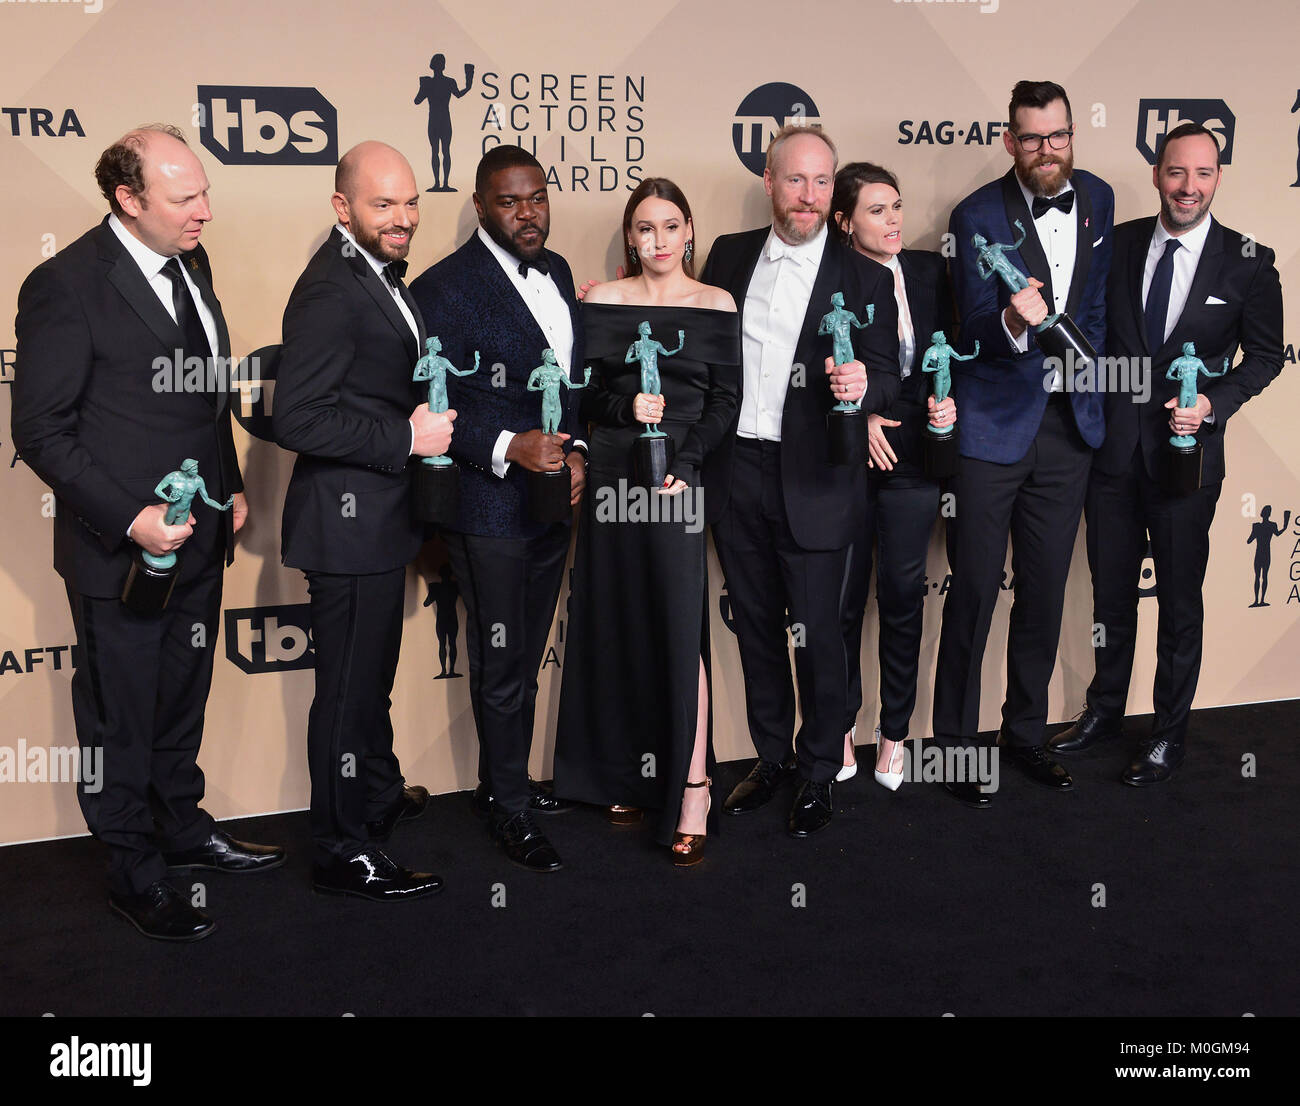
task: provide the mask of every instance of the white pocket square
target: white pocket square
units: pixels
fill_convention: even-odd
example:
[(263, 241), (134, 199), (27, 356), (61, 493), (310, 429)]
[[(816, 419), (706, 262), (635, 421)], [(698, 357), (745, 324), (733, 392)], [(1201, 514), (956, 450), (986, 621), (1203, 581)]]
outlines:
[(1097, 247), (1104, 241), (1104, 237), (1097, 239), (1094, 243), (1093, 248)]
[(1212, 295), (1207, 297), (1205, 304), (1206, 306), (1217, 305), (1225, 305), (1226, 301)]

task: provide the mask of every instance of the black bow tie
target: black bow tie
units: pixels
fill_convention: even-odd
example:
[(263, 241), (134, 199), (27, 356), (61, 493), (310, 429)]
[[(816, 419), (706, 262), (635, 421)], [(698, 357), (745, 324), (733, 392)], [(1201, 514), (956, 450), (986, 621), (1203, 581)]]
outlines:
[(536, 260), (522, 260), (518, 268), (519, 275), (526, 279), (530, 267), (536, 269), (540, 275), (545, 276), (549, 274), (549, 261), (544, 255), (540, 255)]
[(407, 270), (407, 262), (403, 260), (395, 260), (390, 262), (384, 267), (383, 274), (385, 281), (395, 290), (399, 287), (399, 283), (404, 277)]
[(1075, 197), (1074, 189), (1071, 189), (1051, 198), (1035, 196), (1032, 202), (1032, 217), (1037, 220), (1048, 211), (1055, 208), (1068, 215), (1072, 210)]

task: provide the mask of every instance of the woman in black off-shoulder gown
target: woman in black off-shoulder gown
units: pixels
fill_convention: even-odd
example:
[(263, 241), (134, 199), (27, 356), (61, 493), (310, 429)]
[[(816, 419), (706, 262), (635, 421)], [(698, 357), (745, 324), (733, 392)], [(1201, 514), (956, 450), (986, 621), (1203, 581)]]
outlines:
[[(706, 828), (701, 816), (709, 800), (696, 801), (693, 819), (682, 812), (686, 787), (707, 785), (712, 771), (704, 495), (699, 476), (704, 458), (731, 428), (737, 406), (740, 353), (738, 317), (727, 293), (696, 283), (682, 264), (693, 234), (685, 200), (669, 182), (651, 178), (634, 191), (624, 219), (633, 276), (593, 288), (583, 308), (587, 359), (593, 370), (590, 388), (584, 392), (583, 419), (590, 423), (588, 484), (584, 495), (568, 614), (554, 769), (556, 794), (603, 806), (657, 811), (656, 841), (673, 848), (673, 861), (683, 866), (699, 859)], [(674, 439), (675, 457), (669, 467), (674, 494), (638, 487), (632, 468), (632, 445), (644, 429), (638, 410)], [(641, 365), (630, 348), (643, 321), (667, 353), (658, 354), (660, 393), (642, 394)], [(640, 302), (658, 294), (661, 303)]]

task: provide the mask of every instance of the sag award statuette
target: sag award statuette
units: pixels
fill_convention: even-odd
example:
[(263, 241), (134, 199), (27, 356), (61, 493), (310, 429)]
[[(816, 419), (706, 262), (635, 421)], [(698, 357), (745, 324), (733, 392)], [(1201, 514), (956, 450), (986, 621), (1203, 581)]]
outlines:
[[(449, 456), (422, 457), (414, 469), (411, 488), (413, 513), (418, 521), (449, 526), (455, 521), (459, 502), (459, 468)], [(440, 354), (442, 347), (439, 337), (433, 336), (426, 339), (427, 353), (416, 362), (413, 378), (415, 382), (428, 382), (428, 410), (433, 413), (445, 413), (449, 407), (446, 380), (447, 371), (459, 376), (469, 376), (479, 368), (479, 351), (475, 352), (473, 369), (459, 370)]]
[[(1066, 312), (1048, 316), (1042, 323), (1033, 327), (1038, 345), (1044, 353), (1061, 361), (1061, 371), (1094, 372), (1097, 354), (1084, 334)], [(1028, 287), (1028, 279), (1004, 256), (1006, 251), (1018, 249), (1025, 239), (1026, 233), (1021, 222), (1017, 219), (1014, 223), (1021, 237), (1012, 245), (990, 243), (980, 234), (974, 234), (973, 243), (978, 251), (977, 270), (982, 280), (988, 280), (995, 272), (1014, 293)]]
[[(1175, 434), (1169, 438), (1165, 480), (1166, 490), (1172, 495), (1187, 495), (1201, 487), (1202, 445), (1194, 435)], [(1194, 343), (1189, 341), (1183, 344), (1183, 354), (1170, 364), (1165, 378), (1179, 381), (1178, 407), (1186, 409), (1197, 406), (1198, 381), (1201, 374), (1211, 378), (1223, 376), (1229, 370), (1230, 360), (1225, 358), (1223, 371), (1211, 372), (1196, 354)]]
[[(927, 422), (927, 434), (924, 440), (924, 470), (927, 477), (933, 480), (950, 478), (956, 474), (959, 461), (959, 447), (956, 423), (951, 426), (938, 428)], [(968, 361), (979, 355), (979, 344), (977, 340), (972, 355), (959, 355), (947, 341), (945, 333), (941, 330), (932, 333), (932, 344), (925, 353), (921, 367), (923, 372), (933, 373), (933, 395), (937, 405), (947, 398), (951, 388), (950, 364), (952, 360)]]
[[(861, 409), (862, 396), (855, 402), (843, 400), (836, 404), (827, 415), (830, 463), (838, 465), (864, 464), (867, 457), (866, 419)], [(850, 327), (862, 329), (874, 322), (874, 304), (867, 304), (865, 310), (867, 322), (861, 324), (854, 313), (844, 308), (844, 295), (837, 291), (831, 296), (832, 310), (821, 319), (818, 335), (832, 335), (834, 364), (838, 366), (856, 360), (851, 341)]]
[[(161, 614), (168, 601), (178, 572), (178, 559), (175, 551), (156, 556), (137, 546), (134, 551), (132, 563), (121, 594), (122, 602), (134, 613), (147, 616)], [(194, 496), (198, 494), (213, 510), (226, 511), (233, 505), (233, 496), (223, 504), (215, 503), (208, 495), (204, 481), (198, 474), (198, 463), (193, 459), (185, 459), (179, 470), (168, 473), (155, 488), (155, 492), (168, 506), (163, 520), (168, 526), (184, 523), (189, 517)]]
[[(548, 524), (565, 520), (571, 513), (571, 470), (567, 464), (561, 464), (560, 469), (544, 471), (526, 470), (529, 494), (529, 515), (533, 521)], [(550, 436), (558, 433), (562, 417), (561, 386), (580, 391), (590, 383), (591, 367), (586, 368), (583, 384), (573, 384), (564, 369), (559, 366), (552, 348), (545, 348), (542, 354), (543, 363), (532, 371), (527, 382), (527, 390), (542, 392), (542, 433)]]
[[(673, 438), (652, 424), (643, 424), (646, 430), (634, 441), (632, 462), (634, 476), (638, 484), (653, 489), (661, 488), (670, 471), (675, 451)], [(650, 324), (644, 320), (638, 326), (639, 337), (629, 348), (625, 357), (625, 365), (639, 359), (641, 375), (641, 393), (652, 396), (660, 396), (661, 384), (657, 361), (658, 355), (671, 356), (681, 351), (684, 346), (684, 331), (678, 330), (679, 344), (675, 350), (668, 350), (652, 337)]]

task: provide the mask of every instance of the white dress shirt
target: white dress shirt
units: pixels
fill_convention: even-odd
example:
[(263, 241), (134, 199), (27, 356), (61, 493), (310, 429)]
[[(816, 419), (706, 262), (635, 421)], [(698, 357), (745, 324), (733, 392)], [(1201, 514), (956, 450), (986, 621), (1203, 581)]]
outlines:
[[(115, 214), (110, 214), (108, 222), (110, 227), (141, 271), (150, 287), (158, 297), (170, 317), (176, 321), (173, 297), (173, 283), (162, 271), (170, 258), (157, 253), (129, 232)], [(199, 317), (211, 348), (210, 355), (218, 350), (217, 331), (213, 315), (198, 288), (191, 277), (182, 257), (180, 267), (197, 309)]]
[[(825, 226), (817, 236), (797, 247), (783, 242), (772, 229), (764, 245), (746, 291), (742, 337), (743, 373), (743, 392), (737, 432), (741, 437), (780, 442), (784, 405), (797, 347), (814, 283), (828, 239)], [(805, 373), (813, 373), (818, 366), (804, 366)]]
[[(1072, 281), (1077, 250), (1077, 206), (1067, 214), (1056, 208), (1049, 209), (1032, 223), (1048, 263), (1054, 301), (1048, 305), (1050, 315), (1065, 312)], [(1003, 328), (1014, 350), (1022, 353), (1028, 350), (1028, 328), (1018, 339), (1012, 338), (1003, 315)], [(1034, 195), (1017, 176), (1016, 181), (1032, 214)], [(1063, 390), (1059, 371), (1054, 377), (1051, 388), (1054, 392)], [(1075, 190), (1068, 181), (1056, 196)]]
[[(1192, 282), (1211, 227), (1212, 217), (1207, 215), (1199, 225), (1177, 238), (1181, 248), (1174, 253), (1172, 280), (1163, 336), (1166, 341), (1184, 311)], [(1142, 302), (1144, 310), (1155, 270), (1169, 240), (1175, 237), (1166, 230), (1161, 219), (1157, 218), (1146, 259), (1142, 288)]]
[(900, 379), (905, 379), (910, 375), (912, 361), (915, 351), (915, 337), (914, 328), (907, 299), (904, 274), (901, 265), (899, 255), (892, 255), (885, 264), (893, 277), (899, 321), (899, 347)]
[(371, 266), (380, 278), (384, 288), (389, 292), (419, 345), (419, 329), (411, 311), (397, 289), (384, 278), (384, 270), (388, 263), (377, 258), (358, 243), (350, 231), (340, 223), (335, 225), (345, 238)]
[[(481, 226), (477, 232), (479, 239), (496, 259), (542, 331), (562, 370), (572, 380), (571, 363), (574, 335), (569, 307), (550, 274), (543, 274), (531, 265), (522, 277), (519, 272), (520, 260), (496, 243)], [(499, 477), (505, 477), (510, 463), (504, 458), (514, 432), (501, 430), (494, 447), (492, 461), (493, 472)], [(573, 445), (585, 447), (585, 443), (575, 439)]]

